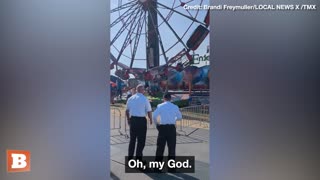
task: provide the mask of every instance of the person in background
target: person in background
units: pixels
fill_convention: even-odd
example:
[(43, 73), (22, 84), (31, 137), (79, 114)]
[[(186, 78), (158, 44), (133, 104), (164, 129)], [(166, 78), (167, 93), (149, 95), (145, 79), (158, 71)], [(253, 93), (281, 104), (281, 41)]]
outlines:
[[(171, 96), (169, 93), (165, 93), (163, 97), (164, 102), (158, 105), (156, 110), (153, 113), (153, 120), (158, 130), (157, 146), (156, 153), (156, 161), (162, 161), (166, 143), (167, 143), (168, 149), (168, 159), (175, 159), (176, 153), (176, 127), (175, 125), (177, 120), (181, 120), (182, 119), (182, 115), (177, 105), (174, 104), (170, 102), (171, 100)], [(160, 121), (158, 123), (158, 117), (160, 117)]]
[(116, 91), (113, 83), (110, 82), (110, 103), (113, 104), (115, 103), (114, 99), (116, 95)]
[(152, 111), (150, 103), (148, 99), (143, 94), (145, 90), (143, 85), (138, 85), (136, 88), (137, 93), (133, 95), (128, 99), (127, 103), (126, 112), (126, 116), (128, 123), (130, 127), (130, 140), (128, 150), (128, 160), (132, 159), (134, 154), (136, 141), (137, 139), (136, 158), (137, 159), (138, 159), (142, 161), (143, 154), (143, 150), (145, 146), (146, 137), (147, 129), (147, 121), (146, 116), (148, 115), (149, 121), (150, 119), (150, 124), (152, 124)]
[(126, 100), (127, 102), (128, 100), (132, 95), (136, 94), (136, 90), (137, 89), (133, 88), (129, 90), (128, 93)]
[(120, 101), (122, 98), (122, 83), (118, 78), (117, 80), (117, 96), (119, 96)]

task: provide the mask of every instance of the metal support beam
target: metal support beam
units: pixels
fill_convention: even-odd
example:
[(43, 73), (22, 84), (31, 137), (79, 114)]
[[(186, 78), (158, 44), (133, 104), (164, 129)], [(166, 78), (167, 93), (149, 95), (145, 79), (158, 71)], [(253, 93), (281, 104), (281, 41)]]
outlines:
[(159, 40), (155, 28), (159, 27), (158, 26), (157, 11), (156, 12), (157, 6), (157, 0), (153, 0), (155, 1), (148, 1), (148, 4), (150, 11), (148, 11), (148, 36), (147, 55), (147, 69), (149, 69), (153, 67), (158, 67), (160, 63), (159, 60)]

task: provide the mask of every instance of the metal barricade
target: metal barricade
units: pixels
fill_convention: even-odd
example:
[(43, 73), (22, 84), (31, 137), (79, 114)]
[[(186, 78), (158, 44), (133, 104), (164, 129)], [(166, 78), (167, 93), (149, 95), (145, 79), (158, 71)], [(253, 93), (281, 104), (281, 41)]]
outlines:
[[(121, 110), (119, 108), (111, 107), (110, 110), (110, 123), (111, 130), (118, 130), (118, 132), (120, 135), (124, 135), (124, 136), (128, 137), (127, 132), (127, 122), (125, 120), (125, 116), (123, 116)], [(123, 128), (124, 125), (124, 132), (122, 132)]]
[(111, 121), (111, 125), (110, 123), (111, 130), (121, 129), (121, 115), (122, 117), (120, 109), (116, 108), (111, 108), (110, 111), (110, 115), (111, 115), (110, 119)]
[[(180, 110), (182, 114), (182, 120), (176, 122), (177, 131), (178, 135), (188, 136), (200, 129), (208, 129), (210, 124), (209, 119), (209, 106), (210, 105), (207, 104), (203, 105), (199, 105), (180, 108)], [(111, 136), (120, 136), (118, 135), (124, 136), (129, 139), (129, 135), (130, 127), (126, 120), (125, 113), (125, 109), (121, 108), (113, 107), (111, 107), (110, 112), (111, 117), (110, 118), (110, 129), (115, 131), (111, 131)], [(156, 130), (154, 123), (150, 126), (149, 119), (147, 121), (147, 128), (150, 130)]]
[[(178, 131), (184, 133), (184, 135), (189, 135), (200, 128), (209, 128), (209, 104), (204, 104), (206, 105), (189, 106), (189, 107), (180, 108), (180, 110), (182, 114), (182, 120), (177, 122)], [(187, 134), (186, 130), (185, 129), (188, 128), (192, 128), (195, 130), (190, 133)]]
[[(111, 107), (110, 112), (110, 129), (113, 130), (118, 130), (118, 132), (120, 135), (124, 135), (127, 138), (129, 138), (129, 135), (130, 127), (126, 119), (125, 110), (124, 108)], [(156, 129), (156, 128), (153, 123), (151, 126), (148, 118), (147, 123), (147, 128), (150, 129)], [(113, 135), (115, 133), (111, 131)]]

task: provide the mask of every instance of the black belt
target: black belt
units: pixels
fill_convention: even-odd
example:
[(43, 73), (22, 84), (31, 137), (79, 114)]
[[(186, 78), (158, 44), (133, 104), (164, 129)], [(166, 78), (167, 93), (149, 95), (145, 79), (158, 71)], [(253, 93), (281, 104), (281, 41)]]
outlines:
[(144, 116), (145, 117), (135, 116), (131, 116), (131, 118), (147, 118)]
[(158, 126), (175, 126), (175, 124), (161, 124)]

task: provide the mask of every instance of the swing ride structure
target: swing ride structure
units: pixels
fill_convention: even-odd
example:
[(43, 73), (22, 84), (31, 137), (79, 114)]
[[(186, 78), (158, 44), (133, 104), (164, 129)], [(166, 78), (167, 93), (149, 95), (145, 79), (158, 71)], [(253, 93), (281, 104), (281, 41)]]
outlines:
[(114, 71), (114, 74), (123, 80), (128, 80), (131, 74), (136, 79), (158, 85), (166, 89), (171, 88), (180, 88), (177, 86), (188, 86), (190, 91), (194, 84), (200, 81), (204, 81), (208, 82), (209, 74), (209, 67), (198, 68), (192, 65), (193, 58), (192, 54), (199, 48), (206, 38), (209, 32), (209, 10), (194, 9), (186, 8), (187, 7), (209, 4), (209, 0), (145, 0), (118, 0), (118, 2), (114, 1), (111, 2), (110, 27), (110, 44), (111, 60), (110, 69)]

